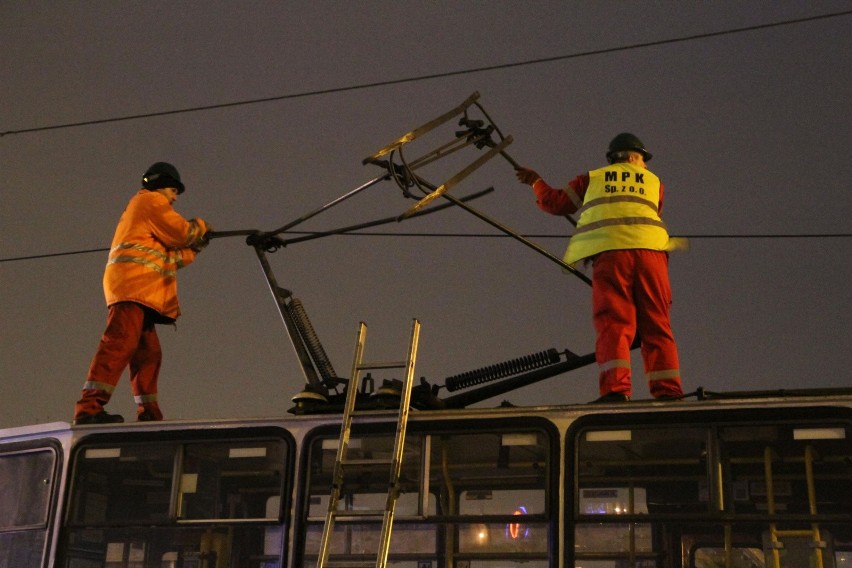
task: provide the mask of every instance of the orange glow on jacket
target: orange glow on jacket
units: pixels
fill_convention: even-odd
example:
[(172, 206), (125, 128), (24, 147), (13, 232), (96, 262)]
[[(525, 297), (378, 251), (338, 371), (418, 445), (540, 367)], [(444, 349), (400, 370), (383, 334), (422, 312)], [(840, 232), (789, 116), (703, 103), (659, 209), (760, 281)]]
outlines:
[(175, 320), (180, 314), (177, 293), (176, 271), (193, 262), (197, 254), (191, 247), (199, 242), (208, 229), (207, 224), (201, 219), (186, 220), (174, 210), (166, 197), (157, 192), (141, 189), (130, 201), (120, 219), (114, 235), (103, 280), (106, 302), (108, 306), (118, 302), (131, 301), (144, 305), (156, 311), (167, 320)]

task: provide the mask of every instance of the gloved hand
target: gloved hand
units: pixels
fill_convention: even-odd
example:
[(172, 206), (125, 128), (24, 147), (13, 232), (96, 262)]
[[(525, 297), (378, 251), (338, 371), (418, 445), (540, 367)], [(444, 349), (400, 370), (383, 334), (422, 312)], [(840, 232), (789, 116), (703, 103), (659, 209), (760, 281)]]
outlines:
[(532, 186), (537, 180), (542, 179), (540, 175), (535, 171), (531, 169), (523, 167), (518, 167), (520, 168), (516, 168), (516, 176), (521, 183)]
[(213, 230), (212, 225), (206, 224), (207, 230), (202, 237), (198, 239), (194, 242), (190, 248), (197, 253), (199, 253), (209, 244), (210, 240), (209, 235)]

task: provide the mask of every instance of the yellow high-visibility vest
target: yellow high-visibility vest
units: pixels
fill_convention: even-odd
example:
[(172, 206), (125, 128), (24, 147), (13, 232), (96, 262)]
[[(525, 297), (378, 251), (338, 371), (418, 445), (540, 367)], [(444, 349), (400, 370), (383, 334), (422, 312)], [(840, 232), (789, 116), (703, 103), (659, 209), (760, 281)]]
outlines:
[(660, 198), (660, 179), (649, 170), (626, 163), (617, 163), (589, 172), (590, 182), (586, 192), (575, 232), (570, 241), (563, 260), (569, 265), (608, 250), (635, 249), (670, 250), (669, 237), (665, 224), (660, 218), (658, 206)]

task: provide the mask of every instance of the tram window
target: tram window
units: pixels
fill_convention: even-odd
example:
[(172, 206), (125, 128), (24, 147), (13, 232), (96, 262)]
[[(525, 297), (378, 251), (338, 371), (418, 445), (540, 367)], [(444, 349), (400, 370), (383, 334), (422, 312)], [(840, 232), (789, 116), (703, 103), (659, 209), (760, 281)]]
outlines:
[(71, 508), (71, 523), (85, 525), (119, 525), (164, 522), (169, 519), (174, 463), (177, 445), (168, 443), (158, 443), (86, 448), (78, 458), (75, 476), (75, 493)]
[[(597, 509), (582, 510), (578, 507), (583, 503), (591, 504), (592, 493), (577, 500), (577, 512), (581, 514), (676, 514), (693, 512), (704, 512), (708, 510), (706, 449), (709, 435), (705, 429), (684, 427), (680, 428), (641, 428), (615, 431), (595, 430), (581, 432), (577, 446), (577, 477), (579, 491), (599, 489), (609, 491), (620, 491), (618, 495), (604, 496)], [(634, 492), (633, 508), (627, 498), (629, 489)]]
[[(386, 502), (390, 465), (388, 461), (394, 456), (394, 435), (372, 435), (363, 437), (351, 437), (348, 446), (346, 484), (338, 506), (339, 510), (361, 511), (366, 510), (383, 510)], [(311, 496), (309, 517), (320, 517), (326, 514), (339, 439), (324, 438), (314, 441), (311, 453)], [(405, 442), (400, 478), (401, 494), (396, 504), (395, 515), (400, 516), (418, 515), (420, 507), (421, 479), (421, 456), (422, 438), (410, 435)]]
[(82, 445), (76, 454), (69, 502), (70, 510), (63, 540), (65, 544), (61, 566), (77, 568), (187, 568), (241, 566), (278, 567), (284, 546), (284, 528), (280, 522), (285, 473), (290, 466), (286, 440), (264, 438), (253, 440), (245, 438), (234, 440), (212, 440), (183, 442), (147, 441), (108, 445)]
[(49, 501), (52, 487), (55, 456), (51, 450), (0, 455), (0, 532), (44, 527), (47, 521)]
[[(840, 424), (782, 424), (731, 426), (720, 429), (721, 451), (726, 477), (731, 479), (725, 494), (727, 510), (739, 515), (771, 515), (778, 521), (763, 524), (758, 534), (762, 537), (766, 568), (785, 568), (819, 564), (827, 568), (842, 565), (834, 552), (834, 544), (852, 541), (852, 529), (847, 521), (842, 520), (852, 509), (852, 485), (848, 482), (852, 474), (852, 444), (848, 435), (849, 426)], [(824, 516), (821, 522), (809, 522), (805, 519), (811, 515)]]
[(459, 514), (464, 516), (507, 515), (520, 516), (534, 514), (543, 514), (545, 511), (544, 494), (538, 490), (513, 489), (508, 491), (492, 490), (480, 490), (464, 491), (460, 493), (459, 504)]
[[(608, 430), (579, 430), (576, 441), (576, 484), (574, 504), (574, 540), (575, 568), (618, 568), (622, 566), (658, 568), (658, 547), (651, 518), (706, 512), (709, 508), (707, 492), (708, 470), (706, 460), (708, 441), (708, 430), (690, 427), (675, 428), (638, 427), (630, 429)], [(627, 515), (635, 518), (621, 520)], [(639, 521), (636, 516), (648, 518)]]
[[(797, 568), (801, 566), (820, 566), (824, 568), (835, 568), (834, 560), (833, 535), (823, 527), (819, 531), (819, 546), (815, 546), (814, 539), (814, 534), (808, 535), (804, 534), (792, 536), (784, 532), (775, 531), (774, 540), (772, 530), (764, 531), (762, 536), (766, 568)], [(809, 531), (798, 531), (802, 534)]]
[[(379, 547), (381, 536), (381, 523), (360, 523), (356, 524), (337, 522), (334, 528), (334, 534), (330, 541), (329, 555), (333, 558), (340, 555), (355, 556), (368, 556), (374, 561)], [(437, 535), (433, 525), (395, 522), (393, 527), (389, 553), (390, 557), (404, 555), (418, 555), (422, 557), (428, 557), (435, 554), (437, 543)], [(308, 533), (307, 549), (314, 554), (319, 549), (322, 530), (321, 526)]]
[[(397, 502), (395, 522), (390, 545), (389, 566), (442, 565), (476, 568), (517, 567), (536, 568), (549, 566), (548, 553), (551, 548), (552, 527), (546, 516), (559, 508), (547, 504), (551, 441), (544, 432), (475, 432), (469, 431), (420, 435), (408, 433), (401, 482), (403, 490)], [(382, 510), (385, 505), (389, 464), (369, 464), (367, 460), (391, 456), (393, 435), (373, 435), (350, 439), (348, 460), (339, 511)], [(318, 553), (338, 443), (337, 439), (314, 440), (311, 449), (309, 524), (305, 537), (305, 566), (312, 566)], [(374, 560), (381, 534), (381, 517), (369, 519), (340, 515), (329, 548), (330, 560), (337, 562), (360, 560), (371, 555)]]
[[(786, 425), (732, 426), (721, 429), (722, 452), (731, 478), (727, 494), (728, 509), (741, 513), (771, 513), (781, 515), (809, 514), (812, 509), (819, 514), (845, 514), (852, 510), (852, 485), (848, 482), (852, 474), (852, 443), (843, 426), (828, 425), (805, 427), (800, 424), (795, 427)], [(813, 494), (815, 501), (809, 501), (809, 494)]]
[[(517, 515), (522, 508), (528, 514), (544, 514), (547, 447), (543, 434), (534, 433), (521, 435), (494, 433), (490, 434), (457, 434), (430, 437), (431, 451), (429, 488), (432, 494), (444, 494), (452, 490), (452, 506), (446, 497), (436, 512), (433, 499), (426, 515)], [(350, 439), (348, 460), (357, 464), (347, 466), (347, 491), (341, 504), (352, 510), (382, 508), (386, 497), (389, 464), (377, 460), (392, 457), (393, 436), (374, 436)], [(316, 440), (312, 453), (311, 498), (309, 516), (318, 517), (325, 513), (337, 447), (337, 439)], [(418, 514), (419, 500), (415, 498), (421, 487), (421, 470), (422, 438), (410, 435), (406, 442), (400, 481), (403, 491), (397, 504), (397, 514)]]
[(543, 523), (510, 522), (491, 523), (469, 523), (459, 524), (458, 533), (458, 551), (463, 554), (541, 554), (547, 552), (548, 542), (548, 533)]
[[(723, 568), (727, 566), (731, 568), (765, 568), (764, 552), (760, 548), (748, 547), (732, 547), (729, 553), (722, 547), (699, 547), (693, 553), (693, 558), (690, 568)], [(730, 558), (730, 564), (726, 564), (728, 555)]]
[(179, 519), (277, 519), (279, 515), (277, 510), (266, 511), (271, 498), (278, 499), (281, 489), (284, 463), (283, 448), (274, 442), (241, 442), (237, 443), (209, 443), (189, 444), (185, 447), (182, 471), (179, 483)]
[(442, 513), (449, 515), (469, 515), (476, 516), (497, 514), (508, 515), (545, 513), (545, 496), (548, 449), (545, 435), (536, 432), (520, 434), (499, 433), (435, 436), (432, 440), (430, 485), (434, 491), (447, 496), (442, 499)]
[(70, 568), (172, 568), (279, 567), (281, 548), (265, 548), (264, 526), (240, 524), (232, 525), (159, 527), (112, 527), (95, 530), (76, 530), (69, 533), (66, 545), (64, 562), (55, 565)]
[[(460, 516), (465, 522), (457, 522), (458, 549), (461, 554), (470, 554), (472, 559), (481, 554), (544, 554), (548, 548), (548, 524), (540, 520), (547, 512), (547, 474), (549, 461), (547, 437), (542, 432), (509, 433), (499, 432), (475, 434), (459, 434), (436, 436), (432, 438), (430, 488), (438, 494), (441, 516)], [(489, 517), (502, 516), (506, 520), (481, 522), (476, 517)], [(524, 521), (526, 516), (538, 516), (538, 520)], [(514, 566), (507, 558), (506, 566)], [(471, 566), (479, 565), (471, 559)]]
[[(344, 485), (337, 511), (358, 513), (368, 511), (378, 512), (372, 519), (357, 522), (337, 521), (329, 550), (330, 557), (367, 555), (375, 559), (381, 536), (381, 519), (386, 505), (390, 465), (388, 460), (393, 457), (394, 438), (392, 434), (375, 434), (367, 436), (350, 437)], [(437, 536), (433, 525), (399, 521), (408, 517), (422, 517), (422, 437), (410, 434), (405, 442), (400, 479), (401, 493), (396, 501), (393, 534), (390, 547), (390, 555), (418, 555), (427, 557), (435, 552)], [(339, 439), (335, 438), (317, 438), (311, 445), (310, 495), (308, 516), (311, 523), (305, 536), (305, 551), (309, 558), (314, 558), (320, 546), (323, 519), (327, 512)], [(435, 511), (435, 499), (428, 499), (425, 508), (427, 514)]]
[(49, 506), (54, 482), (53, 475), (56, 456), (50, 449), (9, 454), (0, 454), (0, 566), (6, 567), (29, 566), (40, 566), (47, 535), (47, 526), (49, 515)]

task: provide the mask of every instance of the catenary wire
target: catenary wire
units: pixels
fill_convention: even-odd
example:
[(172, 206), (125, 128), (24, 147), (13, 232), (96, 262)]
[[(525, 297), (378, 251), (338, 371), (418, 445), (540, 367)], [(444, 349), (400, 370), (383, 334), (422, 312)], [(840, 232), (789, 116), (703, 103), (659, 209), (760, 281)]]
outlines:
[(574, 53), (557, 56), (445, 72), (339, 87), (294, 93), (270, 97), (252, 99), (147, 113), (68, 123), (64, 123), (16, 130), (0, 131), (0, 137), (11, 135), (31, 133), (141, 119), (227, 108), (359, 90), (485, 72), (593, 56), (686, 42), (798, 24), (852, 15), (852, 10), (848, 10), (821, 15), (691, 35)]
[[(448, 238), (509, 238), (509, 236), (501, 233), (403, 233), (375, 232), (359, 232), (337, 233), (331, 235), (318, 231), (286, 231), (282, 234), (363, 237)], [(694, 240), (713, 239), (782, 239), (847, 238), (852, 237), (852, 233), (837, 233), (833, 234), (749, 234), (685, 235), (671, 235), (675, 237), (686, 238)], [(83, 254), (108, 252), (110, 248), (95, 248), (82, 250), (4, 258), (0, 259), (0, 263), (29, 260), (33, 260)], [(568, 239), (571, 235), (537, 234), (521, 234), (526, 238), (551, 239)]]
[[(839, 12), (700, 34), (581, 52), (564, 55), (434, 74), (370, 83), (263, 98), (149, 113), (53, 125), (0, 132), (0, 136), (29, 133), (147, 118), (241, 106), (299, 98), (441, 78), (565, 60), (710, 38), (845, 16), (852, 14), (852, 10)], [(830, 234), (706, 235), (682, 235), (692, 239), (731, 239), (846, 238), (852, 234)], [(398, 237), (502, 238), (507, 236), (500, 234), (439, 233), (405, 233), (353, 232), (342, 234), (346, 236)], [(0, 258), (0, 263), (58, 257), (109, 251), (107, 248), (90, 249), (5, 258)], [(523, 235), (528, 238), (563, 239), (568, 235)], [(316, 232), (292, 231), (291, 234), (316, 234)]]

